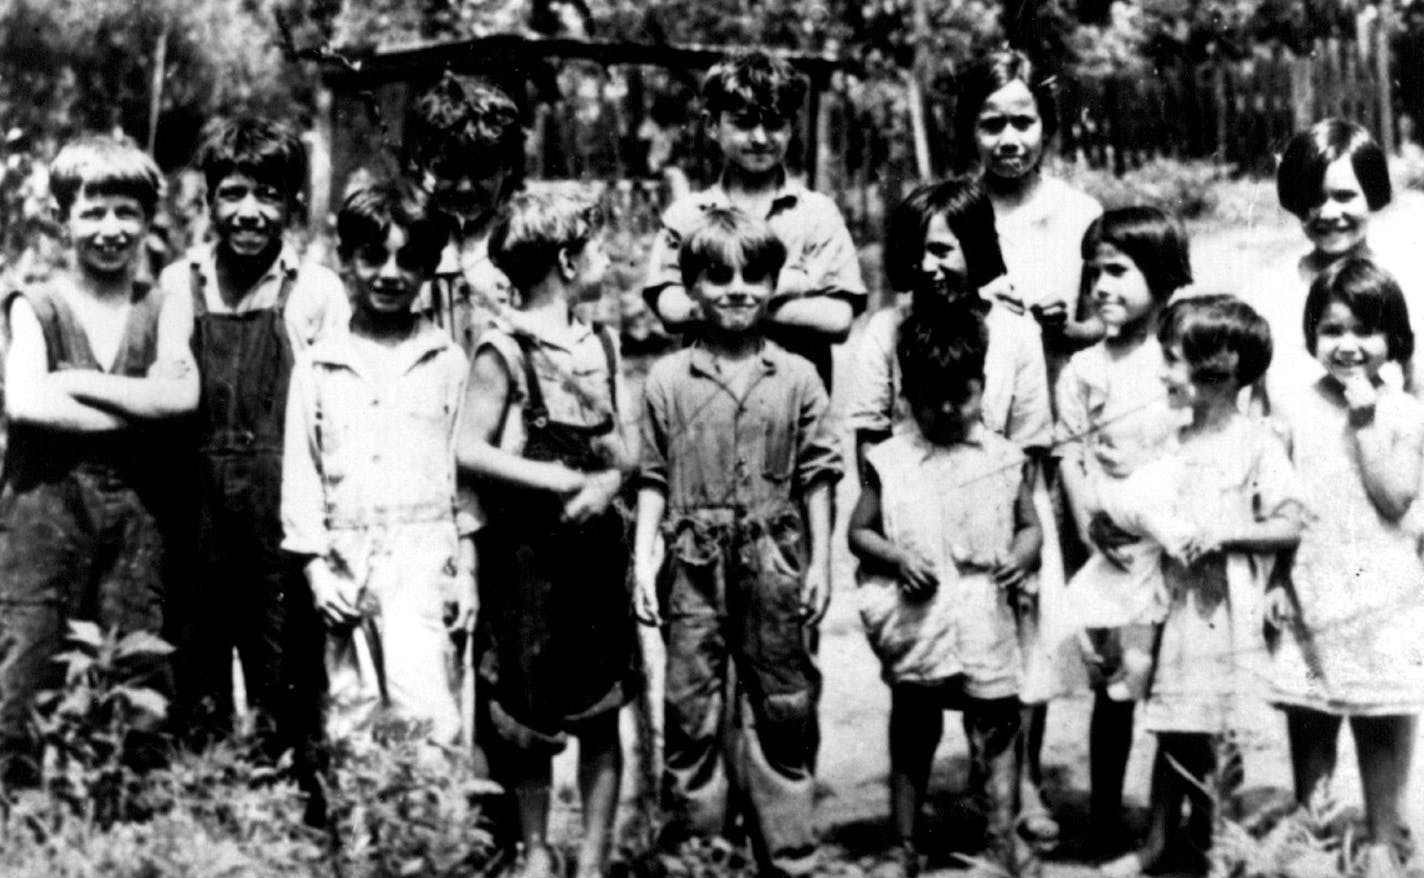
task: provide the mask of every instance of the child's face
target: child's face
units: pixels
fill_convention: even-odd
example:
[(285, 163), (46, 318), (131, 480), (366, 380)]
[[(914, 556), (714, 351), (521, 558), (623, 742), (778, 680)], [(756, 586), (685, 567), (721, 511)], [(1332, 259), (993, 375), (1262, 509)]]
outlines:
[(595, 301), (601, 297), (605, 278), (611, 261), (607, 254), (601, 235), (596, 235), (588, 241), (577, 254), (573, 254), (570, 261), (572, 268), (572, 283), (576, 291), (575, 302)]
[(1389, 340), (1381, 328), (1367, 329), (1344, 303), (1333, 301), (1324, 310), (1316, 330), (1316, 358), (1331, 376), (1342, 385), (1360, 377), (1375, 380), (1381, 367), (1389, 358)]
[(148, 230), (149, 219), (139, 200), (130, 196), (87, 193), (82, 186), (66, 217), (66, 225), (75, 253), (77, 266), (82, 273), (99, 278), (110, 278), (128, 271), (134, 264)]
[(1165, 387), (1169, 404), (1172, 408), (1181, 409), (1191, 408), (1198, 400), (1197, 385), (1193, 382), (1190, 366), (1183, 356), (1179, 342), (1163, 345), (1163, 364), (1160, 377)]
[(943, 215), (935, 215), (931, 219), (926, 230), (923, 253), (920, 266), (922, 280), (951, 299), (961, 297), (968, 289), (968, 269), (966, 256), (959, 240), (950, 229), (946, 219)]
[(780, 169), (785, 158), (792, 134), (791, 120), (771, 111), (745, 109), (737, 112), (724, 111), (715, 118), (714, 136), (726, 161), (745, 173), (758, 176), (772, 173)]
[(437, 209), (462, 223), (474, 222), (491, 214), (498, 208), (510, 172), (507, 168), (494, 166), (477, 168), (471, 167), (454, 168), (437, 165), (423, 169), (422, 183)]
[(1157, 305), (1146, 278), (1133, 259), (1112, 244), (1101, 243), (1086, 268), (1089, 276), (1091, 297), (1099, 316), (1110, 332), (1138, 324), (1155, 312)]
[(273, 257), (281, 244), (283, 232), (290, 218), (291, 204), (287, 194), (278, 186), (260, 181), (243, 173), (232, 173), (221, 179), (210, 196), (212, 221), (220, 246), (235, 258), (256, 260)]
[(1044, 127), (1033, 94), (1022, 80), (1015, 80), (989, 95), (980, 109), (975, 126), (975, 142), (981, 164), (986, 173), (1003, 180), (1018, 180), (1032, 173), (1038, 168), (1044, 149)]
[(1323, 203), (1311, 208), (1302, 221), (1304, 231), (1318, 253), (1331, 257), (1341, 256), (1354, 250), (1364, 244), (1370, 216), (1368, 202), (1349, 158), (1344, 156), (1328, 165), (1322, 180)]
[(743, 266), (734, 267), (714, 264), (709, 266), (698, 278), (692, 290), (693, 296), (700, 306), (704, 319), (713, 327), (729, 334), (744, 334), (754, 331), (764, 315), (768, 301), (774, 292), (775, 278), (750, 272)]
[(354, 306), (369, 316), (386, 317), (410, 312), (412, 304), (426, 278), (421, 264), (422, 254), (410, 244), (408, 234), (404, 228), (392, 225), (384, 241), (370, 243), (356, 250), (351, 256), (348, 268), (354, 288)]
[(911, 403), (912, 414), (922, 434), (932, 443), (938, 445), (950, 445), (964, 441), (982, 417), (983, 382), (979, 378), (969, 381), (968, 393), (958, 399), (918, 400)]

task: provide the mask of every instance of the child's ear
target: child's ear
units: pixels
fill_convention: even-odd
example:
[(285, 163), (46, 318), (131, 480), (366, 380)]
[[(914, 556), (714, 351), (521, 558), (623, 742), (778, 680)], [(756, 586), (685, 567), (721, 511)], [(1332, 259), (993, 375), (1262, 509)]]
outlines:
[(561, 278), (566, 282), (572, 282), (578, 277), (577, 253), (570, 248), (566, 246), (559, 249), (557, 259), (557, 265)]

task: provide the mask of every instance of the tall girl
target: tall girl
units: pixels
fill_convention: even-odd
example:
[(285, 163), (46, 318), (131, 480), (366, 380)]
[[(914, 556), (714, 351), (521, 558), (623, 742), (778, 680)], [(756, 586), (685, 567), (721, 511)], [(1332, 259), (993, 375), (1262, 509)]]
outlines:
[(1106, 331), (1103, 341), (1074, 355), (1062, 372), (1057, 387), (1061, 472), (1071, 517), (1083, 543), (1094, 553), (1067, 586), (1068, 611), (1085, 635), (1085, 651), (1096, 694), (1090, 729), (1091, 809), (1097, 837), (1110, 845), (1120, 824), (1122, 784), (1132, 740), (1135, 702), (1143, 696), (1150, 675), (1153, 632), (1164, 611), (1158, 547), (1103, 525), (1101, 495), (1112, 490), (1142, 464), (1162, 455), (1174, 439), (1181, 415), (1170, 407), (1160, 376), (1164, 359), (1157, 337), (1158, 319), (1173, 293), (1192, 282), (1188, 242), (1180, 222), (1154, 207), (1129, 207), (1109, 211), (1090, 226), (1083, 240), (1084, 286)]
[[(1169, 403), (1188, 418), (1176, 436), (1175, 449), (1128, 476), (1123, 489), (1104, 496), (1106, 513), (1119, 528), (1148, 538), (1162, 548), (1167, 610), (1158, 642), (1157, 665), (1144, 713), (1145, 724), (1159, 736), (1151, 780), (1149, 836), (1141, 849), (1103, 867), (1108, 875), (1130, 875), (1178, 866), (1200, 870), (1210, 849), (1214, 815), (1210, 781), (1215, 771), (1219, 737), (1233, 727), (1236, 705), (1248, 694), (1265, 654), (1262, 597), (1276, 553), (1297, 545), (1303, 515), (1296, 483), (1283, 443), (1266, 425), (1238, 411), (1238, 392), (1261, 376), (1272, 358), (1270, 335), (1264, 320), (1245, 304), (1230, 296), (1211, 296), (1174, 302), (1162, 315), (1157, 335), (1162, 348), (1162, 377)], [(1190, 817), (1184, 821), (1185, 803), (1190, 802)]]
[(1286, 713), (1297, 798), (1304, 803), (1336, 768), (1339, 726), (1348, 717), (1355, 740), (1374, 855), (1390, 860), (1402, 853), (1404, 834), (1401, 807), (1415, 739), (1415, 717), (1424, 707), (1424, 569), (1416, 550), (1417, 527), (1407, 523), (1419, 513), (1405, 515), (1416, 497), (1424, 448), (1424, 406), (1381, 379), (1388, 364), (1407, 362), (1415, 344), (1403, 295), (1392, 277), (1368, 260), (1351, 257), (1335, 263), (1316, 278), (1306, 299), (1303, 323), (1307, 346), (1325, 372), (1285, 387), (1272, 376), (1272, 409), (1292, 427), (1295, 459), (1316, 517), (1301, 540), (1292, 572), (1291, 616), (1275, 660), (1274, 699)]

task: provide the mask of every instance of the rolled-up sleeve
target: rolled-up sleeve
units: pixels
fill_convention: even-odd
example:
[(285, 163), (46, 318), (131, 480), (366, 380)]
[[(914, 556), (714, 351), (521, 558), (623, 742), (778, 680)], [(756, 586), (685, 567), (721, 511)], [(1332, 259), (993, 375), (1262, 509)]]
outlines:
[(797, 481), (803, 493), (819, 480), (827, 480), (832, 483), (838, 482), (844, 472), (844, 464), (837, 436), (830, 423), (828, 395), (813, 369), (807, 363), (797, 395), (798, 407), (798, 441), (796, 467)]
[(320, 426), (315, 416), (314, 366), (306, 356), (300, 358), (293, 370), (289, 387), (286, 414), (281, 499), (281, 516), (284, 533), (282, 549), (299, 555), (324, 556), (330, 552), (331, 540), (325, 523), (323, 490), (319, 464), (320, 446)]
[(832, 200), (820, 195), (815, 201), (815, 220), (812, 234), (808, 237), (802, 267), (812, 279), (813, 287), (826, 295), (846, 300), (857, 315), (867, 310), (868, 295), (860, 267), (857, 249), (842, 216)]
[(667, 494), (668, 488), (669, 399), (666, 386), (662, 378), (661, 370), (655, 367), (649, 375), (644, 387), (643, 410), (640, 426), (641, 436), (637, 480), (638, 488), (646, 487), (657, 488)]
[(661, 226), (654, 236), (649, 255), (646, 274), (643, 285), (643, 298), (648, 307), (656, 314), (658, 300), (664, 289), (674, 286), (679, 288), (683, 286), (679, 262), (680, 251), (683, 235), (690, 222), (687, 206), (679, 203), (671, 205), (663, 216)]
[(894, 344), (898, 314), (895, 309), (887, 309), (872, 316), (866, 325), (855, 352), (850, 384), (850, 394), (846, 407), (848, 426), (854, 432), (888, 433), (893, 427), (895, 397), (898, 393), (894, 372)]

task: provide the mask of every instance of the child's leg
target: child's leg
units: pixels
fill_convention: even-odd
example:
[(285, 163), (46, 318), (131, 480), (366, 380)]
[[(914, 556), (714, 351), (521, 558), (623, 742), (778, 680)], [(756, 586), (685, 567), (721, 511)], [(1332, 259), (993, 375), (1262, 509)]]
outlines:
[(889, 727), (891, 812), (895, 831), (902, 844), (914, 844), (916, 827), (931, 771), (933, 756), (943, 733), (943, 707), (933, 691), (913, 685), (893, 686)]
[(1401, 806), (1411, 766), (1415, 736), (1415, 718), (1411, 716), (1385, 716), (1381, 717), (1351, 717), (1351, 727), (1356, 746), (1363, 788), (1367, 822), (1372, 841), (1391, 846), (1397, 854), (1402, 854), (1407, 834)]
[(583, 810), (583, 837), (578, 856), (576, 878), (599, 876), (603, 871), (616, 812), (623, 761), (619, 724), (619, 712), (615, 710), (590, 720), (580, 727), (578, 735), (579, 756), (578, 777)]
[(1026, 705), (1021, 706), (1020, 725), (1023, 733), (1018, 736), (1016, 763), (1018, 774), (1017, 790), (1020, 812), (1026, 832), (1035, 839), (1049, 843), (1058, 838), (1059, 828), (1042, 797), (1042, 766), (1041, 755), (1046, 727), (1048, 702)]
[(1296, 800), (1303, 805), (1308, 803), (1321, 783), (1334, 775), (1337, 762), (1337, 742), (1341, 721), (1340, 717), (1304, 708), (1287, 708), (1286, 714)]
[(1134, 874), (1154, 869), (1162, 863), (1169, 845), (1180, 826), (1182, 805), (1185, 799), (1187, 782), (1173, 762), (1177, 757), (1173, 747), (1179, 735), (1160, 732), (1153, 760), (1149, 799), (1149, 820), (1147, 837), (1137, 851), (1111, 863), (1104, 867), (1104, 872), (1112, 876)]
[(1021, 709), (1016, 698), (990, 700), (970, 699), (962, 716), (965, 733), (969, 744), (972, 780), (977, 788), (972, 791), (982, 803), (987, 817), (986, 848), (989, 854), (1015, 874), (1015, 844), (1017, 840), (1014, 830), (1015, 788), (1018, 769), (1018, 745), (1021, 727)]
[[(63, 681), (63, 666), (51, 660), (63, 647), (65, 621), (59, 606), (51, 604), (0, 604), (0, 788), (35, 787), (40, 783), (40, 749), (30, 733), (30, 718), (36, 692), (59, 686)], [(9, 559), (0, 560), (0, 569), (10, 570)]]
[(553, 878), (558, 870), (553, 851), (547, 842), (552, 776), (552, 760), (545, 751), (511, 748), (509, 772), (510, 783), (520, 825), (520, 837), (523, 844), (525, 858), (520, 878)]
[(1184, 778), (1184, 799), (1190, 803), (1190, 815), (1187, 822), (1184, 853), (1188, 856), (1188, 868), (1204, 868), (1213, 841), (1217, 808), (1226, 805), (1209, 792), (1215, 789), (1220, 741), (1217, 737), (1203, 734), (1183, 734), (1175, 736), (1181, 740), (1174, 744), (1174, 753), (1178, 762), (1190, 774), (1190, 779)]
[(1122, 795), (1124, 778), (1132, 743), (1136, 703), (1130, 700), (1120, 701), (1109, 697), (1105, 689), (1099, 688), (1095, 692), (1090, 728), (1091, 821), (1096, 830), (1118, 825), (1122, 817)]

